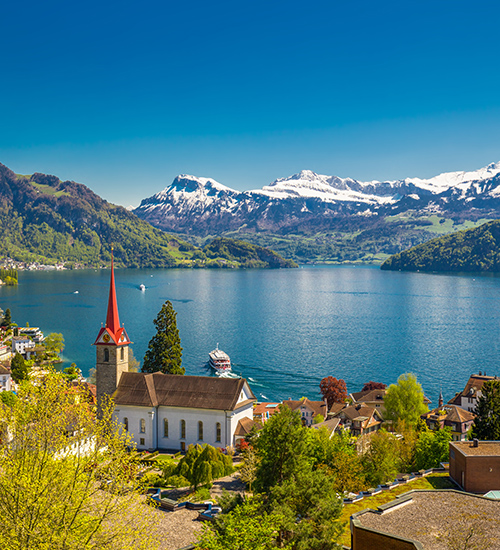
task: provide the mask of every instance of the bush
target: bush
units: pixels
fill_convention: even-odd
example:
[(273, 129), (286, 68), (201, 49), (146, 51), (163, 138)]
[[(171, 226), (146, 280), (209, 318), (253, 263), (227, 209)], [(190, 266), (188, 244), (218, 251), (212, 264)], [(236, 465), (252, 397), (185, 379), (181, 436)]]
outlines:
[(184, 477), (180, 475), (173, 475), (166, 479), (165, 480), (165, 486), (173, 486), (177, 488), (186, 487), (190, 486), (190, 481)]

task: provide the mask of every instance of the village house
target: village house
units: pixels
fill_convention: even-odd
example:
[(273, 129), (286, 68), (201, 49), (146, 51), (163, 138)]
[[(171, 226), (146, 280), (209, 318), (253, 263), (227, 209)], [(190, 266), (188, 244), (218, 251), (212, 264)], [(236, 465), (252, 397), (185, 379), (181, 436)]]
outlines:
[(262, 425), (277, 411), (279, 406), (281, 403), (260, 402), (254, 405), (253, 414), (254, 420), (261, 423)]
[(0, 364), (0, 392), (5, 391), (12, 391), (12, 380), (10, 367), (6, 366), (7, 365)]
[(19, 336), (24, 336), (30, 338), (36, 344), (40, 344), (45, 340), (43, 333), (39, 327), (19, 327), (17, 329)]
[(384, 403), (384, 399), (387, 389), (375, 389), (373, 390), (368, 390), (357, 392), (350, 393), (348, 397), (351, 400), (352, 404), (362, 404), (371, 407), (376, 408), (383, 417), (385, 412)]
[(25, 336), (16, 336), (12, 338), (12, 354), (18, 353), (22, 355), (25, 359), (29, 360), (35, 352), (36, 345), (34, 341), (29, 338)]
[(0, 343), (0, 362), (5, 361), (11, 358), (12, 356), (12, 347), (2, 343), (1, 345)]
[(287, 406), (293, 411), (299, 411), (301, 415), (302, 425), (310, 427), (313, 423), (315, 418), (322, 416), (321, 421), (324, 421), (327, 417), (328, 409), (326, 401), (312, 401), (305, 397), (298, 401), (290, 399), (283, 401), (283, 405)]
[(120, 324), (116, 296), (114, 273), (112, 264), (106, 323), (100, 330), (94, 343), (96, 350), (96, 388), (97, 404), (101, 405), (106, 396), (113, 396), (115, 404), (115, 417), (131, 435), (131, 442), (139, 449), (185, 451), (189, 445), (207, 443), (215, 447), (224, 448), (236, 445), (245, 435), (253, 423), (253, 405), (256, 399), (245, 379), (170, 375), (157, 372), (152, 374), (128, 372), (128, 349), (131, 342), (125, 330)]
[(440, 395), (439, 403), (438, 407), (420, 416), (431, 430), (441, 429), (447, 427), (451, 429), (452, 437), (452, 441), (465, 441), (467, 438), (467, 433), (474, 422), (475, 414), (463, 409), (456, 405), (443, 405), (442, 396)]
[(383, 422), (383, 418), (381, 414), (376, 408), (361, 404), (354, 405), (351, 405), (341, 409), (335, 416), (339, 418), (342, 426), (349, 429), (354, 437), (360, 436), (372, 433), (380, 429)]
[(448, 402), (449, 405), (455, 405), (467, 411), (473, 412), (476, 408), (478, 399), (482, 396), (482, 388), (485, 382), (492, 380), (497, 380), (498, 376), (488, 376), (480, 372), (478, 375), (474, 374), (471, 375), (463, 391), (456, 394), (455, 397)]
[(449, 467), (450, 477), (464, 490), (468, 492), (485, 494), (490, 491), (500, 491), (500, 441), (479, 441), (476, 439), (472, 441), (454, 442), (450, 442), (450, 454)]

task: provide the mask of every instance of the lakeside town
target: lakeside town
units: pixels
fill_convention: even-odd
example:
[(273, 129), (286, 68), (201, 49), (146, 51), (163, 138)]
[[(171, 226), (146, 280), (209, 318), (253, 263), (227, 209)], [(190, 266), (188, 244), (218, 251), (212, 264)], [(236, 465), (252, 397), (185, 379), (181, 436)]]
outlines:
[[(62, 413), (73, 419), (60, 425), (65, 435), (61, 448), (54, 447), (55, 457), (71, 453), (98, 461), (134, 464), (133, 475), (99, 474), (99, 495), (136, 494), (143, 500), (134, 501), (134, 512), (143, 522), (141, 535), (156, 533), (159, 548), (174, 550), (181, 548), (337, 548), (341, 546), (355, 550), (382, 548), (389, 539), (393, 548), (407, 548), (409, 542), (428, 548), (479, 548), (487, 542), (490, 548), (499, 548), (500, 446), (499, 422), (500, 378), (483, 372), (473, 373), (453, 396), (441, 396), (434, 408), (414, 375), (405, 373), (390, 387), (379, 381), (367, 381), (359, 391), (348, 390), (344, 381), (329, 375), (320, 382), (321, 401), (297, 396), (280, 402), (258, 402), (247, 380), (240, 378), (186, 376), (181, 363), (180, 340), (171, 303), (166, 302), (155, 321), (158, 332), (151, 341), (140, 373), (132, 359), (129, 337), (119, 319), (113, 268), (105, 324), (95, 331), (96, 368), (86, 381), (75, 364), (56, 375), (52, 368), (65, 344), (62, 334), (44, 335), (39, 327), (17, 327), (8, 308), (0, 313), (0, 398), (5, 410), (22, 408), (22, 402), (41, 387), (62, 389), (66, 408)], [(103, 419), (114, 425), (118, 446), (129, 451), (111, 460), (88, 432), (98, 428)], [(250, 526), (246, 541), (237, 546), (231, 530)], [(267, 542), (259, 547), (251, 542), (262, 536)], [(85, 430), (77, 428), (79, 422), (87, 423)]]

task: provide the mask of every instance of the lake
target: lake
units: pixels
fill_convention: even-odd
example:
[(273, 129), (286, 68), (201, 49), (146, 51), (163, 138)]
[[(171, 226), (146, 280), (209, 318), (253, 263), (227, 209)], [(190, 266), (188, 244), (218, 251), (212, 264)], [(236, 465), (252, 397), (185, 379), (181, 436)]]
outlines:
[[(155, 331), (153, 321), (165, 300), (170, 300), (175, 308), (183, 349), (183, 364), (190, 375), (208, 375), (208, 353), (217, 345), (231, 356), (234, 372), (248, 379), (258, 400), (298, 399), (303, 396), (319, 399), (319, 381), (329, 375), (345, 379), (349, 391), (359, 391), (364, 383), (370, 380), (393, 384), (401, 373), (414, 372), (435, 407), (440, 389), (446, 401), (463, 388), (470, 374), (480, 371), (499, 376), (500, 278), (492, 276), (407, 273), (382, 271), (376, 267), (308, 266), (286, 270), (115, 270), (120, 319), (127, 329), (136, 358), (141, 360)], [(11, 309), (13, 320), (20, 325), (40, 326), (44, 333), (61, 332), (65, 338), (64, 360), (77, 363), (85, 375), (95, 363), (95, 351), (92, 344), (106, 315), (110, 271), (78, 270), (58, 272), (20, 272), (18, 287), (0, 287), (0, 307)], [(141, 283), (147, 287), (143, 293), (138, 287)]]

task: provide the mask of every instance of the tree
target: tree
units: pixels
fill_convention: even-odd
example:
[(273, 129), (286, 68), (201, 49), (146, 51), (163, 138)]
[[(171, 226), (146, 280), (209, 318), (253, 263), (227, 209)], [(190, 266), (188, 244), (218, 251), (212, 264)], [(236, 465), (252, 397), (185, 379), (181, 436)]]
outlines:
[(17, 397), (15, 393), (11, 391), (4, 391), (0, 392), (0, 402), (1, 402), (9, 407), (13, 407), (17, 399)]
[(185, 374), (185, 368), (181, 366), (182, 360), (182, 351), (180, 338), (176, 322), (176, 313), (170, 301), (166, 301), (157, 316), (154, 322), (157, 329), (157, 333), (150, 341), (143, 361), (142, 372), (150, 373), (158, 371), (169, 374)]
[(243, 482), (246, 483), (250, 492), (252, 491), (252, 485), (256, 479), (258, 462), (258, 457), (253, 446), (249, 445), (242, 453), (243, 457), (243, 461), (241, 466), (239, 470), (240, 477)]
[(71, 363), (70, 367), (66, 367), (63, 371), (63, 375), (69, 380), (71, 381), (76, 380), (81, 376), (81, 371), (77, 366), (75, 363)]
[(310, 456), (313, 462), (313, 467), (317, 469), (323, 469), (327, 472), (333, 483), (333, 488), (336, 493), (353, 492), (358, 492), (366, 488), (366, 483), (361, 458), (357, 452), (351, 436), (347, 430), (336, 433), (332, 436), (327, 428), (322, 428), (317, 430), (310, 430), (309, 451)]
[(435, 431), (427, 430), (420, 433), (415, 445), (415, 467), (417, 470), (438, 467), (441, 462), (447, 462), (449, 459), (449, 443), (452, 438), (451, 429), (447, 427)]
[(64, 336), (60, 333), (50, 333), (44, 340), (44, 345), (47, 352), (57, 354), (61, 353), (64, 348)]
[(500, 380), (491, 380), (484, 383), (481, 391), (482, 395), (478, 400), (476, 407), (474, 411), (476, 415), (472, 429), (472, 437), (482, 440), (500, 440)]
[(307, 428), (302, 426), (301, 417), (299, 411), (292, 411), (287, 405), (281, 405), (278, 411), (265, 423), (255, 444), (260, 461), (257, 468), (255, 487), (259, 492), (265, 492), (275, 485), (282, 483), (286, 480), (299, 475), (300, 471), (308, 468), (307, 445)]
[(425, 413), (428, 409), (424, 402), (424, 396), (422, 387), (417, 381), (416, 377), (411, 373), (407, 373), (399, 376), (397, 384), (391, 384), (387, 390), (384, 399), (384, 404), (386, 412), (386, 419), (391, 420), (395, 422), (403, 420), (409, 425), (416, 426), (421, 415)]
[(380, 484), (394, 480), (399, 470), (398, 446), (398, 442), (395, 437), (384, 430), (380, 430), (371, 437), (368, 451), (363, 455), (362, 460), (367, 480), (371, 487), (375, 487)]
[[(0, 471), (0, 505), (3, 520), (0, 524), (0, 547), (12, 550), (101, 550), (144, 549), (157, 546), (141, 517), (140, 507), (144, 506), (136, 490), (138, 467), (134, 455), (128, 451), (129, 438), (113, 420), (111, 407), (103, 407), (101, 418), (96, 418), (93, 406), (81, 397), (80, 388), (70, 387), (60, 374), (51, 373), (35, 384), (29, 381), (21, 384), (16, 402), (12, 408), (0, 405), (0, 425), (8, 427), (0, 441), (2, 464)], [(136, 521), (143, 522), (139, 528)]]
[(140, 363), (135, 357), (132, 348), (129, 348), (128, 367), (128, 371), (131, 372), (137, 372), (139, 371)]
[(0, 326), (8, 329), (10, 326), (12, 322), (11, 316), (11, 312), (9, 308), (8, 307), (5, 311), (2, 322), (1, 322)]
[(22, 355), (17, 352), (16, 353), (11, 361), (11, 374), (13, 379), (16, 383), (20, 383), (24, 380), (28, 379), (29, 373), (29, 368), (24, 359)]
[(365, 383), (361, 391), (381, 390), (387, 388), (386, 384), (384, 384), (380, 382), (369, 381), (368, 383)]
[[(283, 521), (281, 515), (274, 513), (269, 514), (263, 511), (261, 504), (258, 499), (254, 498), (245, 501), (242, 505), (238, 506), (232, 511), (224, 515), (213, 524), (209, 522), (204, 523), (204, 531), (196, 548), (200, 550), (271, 550), (276, 548), (281, 525)], [(281, 546), (284, 550), (291, 550), (291, 545)]]
[(328, 409), (335, 403), (343, 403), (347, 397), (347, 390), (345, 381), (342, 379), (337, 380), (337, 379), (331, 376), (329, 376), (322, 379), (320, 383), (320, 391), (324, 399), (326, 399), (328, 404)]

